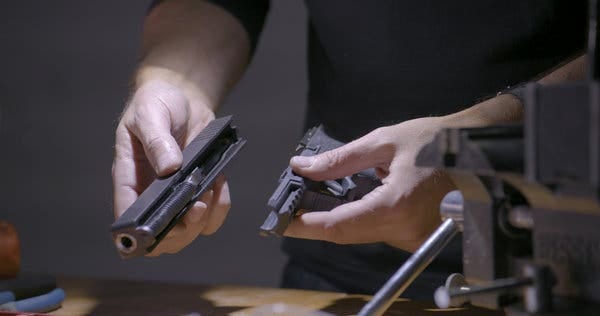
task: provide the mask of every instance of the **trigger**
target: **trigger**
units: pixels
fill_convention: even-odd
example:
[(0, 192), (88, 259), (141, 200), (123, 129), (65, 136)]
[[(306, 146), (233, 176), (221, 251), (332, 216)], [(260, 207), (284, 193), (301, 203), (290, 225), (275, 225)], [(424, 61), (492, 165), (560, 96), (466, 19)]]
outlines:
[(356, 188), (356, 184), (352, 181), (351, 177), (348, 176), (337, 180), (327, 180), (323, 182), (327, 187), (327, 191), (336, 196), (344, 196), (352, 189)]

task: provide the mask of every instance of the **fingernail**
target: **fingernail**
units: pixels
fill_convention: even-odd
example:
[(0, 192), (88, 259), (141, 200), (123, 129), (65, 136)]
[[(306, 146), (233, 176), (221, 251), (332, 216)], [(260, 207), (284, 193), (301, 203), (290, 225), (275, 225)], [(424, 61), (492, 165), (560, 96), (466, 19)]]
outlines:
[(291, 160), (291, 164), (297, 167), (302, 168), (306, 168), (310, 167), (313, 163), (314, 161), (314, 157), (298, 156), (294, 156)]

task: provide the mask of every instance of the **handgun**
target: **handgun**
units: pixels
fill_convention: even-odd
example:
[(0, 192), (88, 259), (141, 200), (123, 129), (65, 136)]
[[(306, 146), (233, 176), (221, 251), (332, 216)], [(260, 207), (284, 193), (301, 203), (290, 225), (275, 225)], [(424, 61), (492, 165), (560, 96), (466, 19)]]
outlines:
[(236, 127), (232, 126), (232, 116), (227, 116), (211, 121), (183, 151), (183, 162), (181, 168), (173, 174), (167, 177), (154, 180), (128, 209), (111, 225), (111, 231), (114, 242), (119, 253), (124, 258), (130, 258), (146, 254), (152, 251), (185, 214), (198, 197), (210, 188), (216, 178), (247, 141), (238, 136)]
[[(377, 178), (373, 169), (368, 169), (340, 179), (321, 181), (314, 181), (298, 175), (292, 171), (291, 167), (287, 167), (281, 175), (276, 189), (268, 201), (269, 215), (260, 228), (260, 234), (264, 236), (273, 235), (281, 236), (293, 218), (305, 212), (316, 211), (328, 211), (342, 204), (360, 199), (375, 188), (381, 185), (381, 181)], [(295, 151), (295, 155), (306, 156), (311, 156), (337, 148), (345, 144), (329, 137), (325, 132), (322, 125), (309, 129), (300, 141)]]

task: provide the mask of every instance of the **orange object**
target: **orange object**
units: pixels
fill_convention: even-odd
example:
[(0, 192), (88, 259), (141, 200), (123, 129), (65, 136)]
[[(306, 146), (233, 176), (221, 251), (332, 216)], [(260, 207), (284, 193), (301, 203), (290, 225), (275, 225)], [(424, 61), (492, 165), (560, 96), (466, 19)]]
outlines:
[(9, 223), (4, 221), (0, 221), (0, 279), (13, 278), (16, 276), (19, 270), (20, 258), (20, 249), (18, 235), (14, 226)]

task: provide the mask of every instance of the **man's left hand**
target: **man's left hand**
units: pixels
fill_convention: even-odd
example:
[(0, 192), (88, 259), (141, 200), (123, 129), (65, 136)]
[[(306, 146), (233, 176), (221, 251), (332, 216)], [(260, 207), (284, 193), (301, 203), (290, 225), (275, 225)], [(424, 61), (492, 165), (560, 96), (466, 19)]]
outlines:
[(294, 172), (314, 180), (326, 180), (340, 178), (373, 167), (382, 181), (381, 185), (360, 200), (342, 205), (330, 211), (320, 211), (305, 213), (293, 221), (285, 232), (286, 236), (311, 239), (318, 239), (343, 244), (357, 243), (384, 242), (396, 247), (411, 251), (415, 250), (440, 223), (439, 208), (440, 201), (446, 193), (455, 187), (445, 173), (427, 168), (414, 167), (416, 156), (422, 147), (433, 139), (434, 135), (444, 126), (444, 117), (429, 117), (407, 121), (397, 125), (378, 128), (365, 136), (336, 149), (311, 157), (293, 157), (290, 162)]

